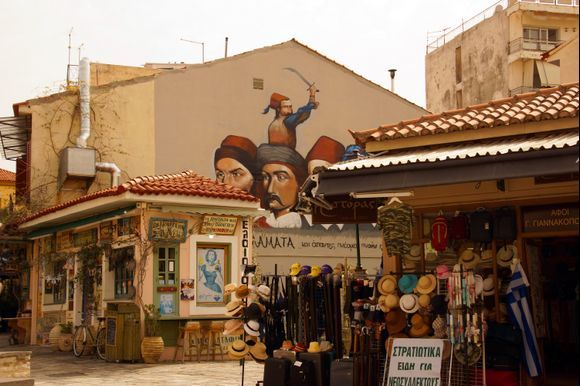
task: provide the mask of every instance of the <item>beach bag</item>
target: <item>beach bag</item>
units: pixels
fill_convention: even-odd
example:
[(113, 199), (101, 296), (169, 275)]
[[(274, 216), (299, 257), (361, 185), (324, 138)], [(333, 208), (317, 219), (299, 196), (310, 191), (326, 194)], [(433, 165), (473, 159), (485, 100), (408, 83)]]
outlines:
[(509, 242), (513, 242), (516, 238), (516, 218), (515, 211), (511, 208), (506, 207), (498, 209), (495, 213), (494, 218), (494, 236), (496, 240), (503, 240)]
[(454, 240), (463, 240), (469, 238), (469, 221), (467, 216), (463, 213), (459, 213), (451, 219), (448, 228), (449, 235), (449, 239)]
[(470, 225), (469, 229), (470, 235), (470, 240), (477, 242), (487, 243), (492, 241), (493, 235), (493, 219), (492, 215), (489, 211), (485, 210), (479, 210), (472, 213), (470, 217)]
[(431, 233), (432, 238), (431, 242), (432, 248), (438, 251), (445, 251), (447, 247), (448, 233), (447, 219), (442, 215), (438, 215), (434, 220), (431, 227), (432, 232)]

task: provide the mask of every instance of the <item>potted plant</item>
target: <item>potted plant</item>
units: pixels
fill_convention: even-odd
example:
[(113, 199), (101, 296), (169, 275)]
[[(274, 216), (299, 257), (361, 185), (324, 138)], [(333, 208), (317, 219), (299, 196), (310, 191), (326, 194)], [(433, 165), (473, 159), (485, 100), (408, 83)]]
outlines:
[(73, 325), (71, 321), (66, 323), (59, 323), (60, 329), (60, 334), (58, 338), (58, 347), (60, 351), (68, 352), (72, 351), (73, 331)]
[(163, 339), (159, 334), (159, 326), (160, 310), (153, 304), (148, 304), (143, 306), (145, 327), (145, 335), (141, 343), (141, 353), (145, 363), (158, 363), (160, 357), (164, 349), (164, 343)]

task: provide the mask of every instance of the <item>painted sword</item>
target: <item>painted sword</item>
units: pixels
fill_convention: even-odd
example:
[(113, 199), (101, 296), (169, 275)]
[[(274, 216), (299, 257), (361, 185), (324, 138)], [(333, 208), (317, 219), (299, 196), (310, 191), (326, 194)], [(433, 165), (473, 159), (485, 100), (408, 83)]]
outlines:
[[(306, 79), (299, 71), (293, 68), (289, 67), (288, 67), (283, 68), (283, 69), (291, 72), (298, 76), (303, 82), (309, 86), (309, 88), (313, 86), (315, 82), (311, 82)], [(316, 89), (316, 92), (319, 92), (319, 89)]]

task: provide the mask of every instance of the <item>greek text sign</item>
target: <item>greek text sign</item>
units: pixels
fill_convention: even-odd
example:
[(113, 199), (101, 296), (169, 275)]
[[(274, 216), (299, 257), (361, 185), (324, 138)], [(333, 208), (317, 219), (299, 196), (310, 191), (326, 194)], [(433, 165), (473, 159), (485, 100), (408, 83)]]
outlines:
[(579, 227), (579, 210), (576, 204), (563, 204), (563, 205), (540, 207), (528, 208), (523, 208), (523, 232), (540, 232), (569, 231), (578, 231)]
[(435, 386), (440, 385), (441, 379), (441, 366), (444, 340), (434, 339), (394, 339), (392, 347), (387, 384), (389, 386), (407, 386), (412, 385)]
[(347, 198), (336, 200), (331, 200), (330, 204), (334, 207), (330, 210), (314, 205), (312, 209), (312, 220), (314, 224), (332, 224), (377, 223), (377, 208), (383, 204), (383, 201), (372, 199), (360, 199), (356, 200), (348, 197)]
[(238, 217), (228, 216), (222, 216), (204, 215), (200, 233), (205, 234), (229, 235), (233, 235), (238, 221)]
[(156, 241), (175, 241), (184, 242), (187, 234), (187, 220), (175, 219), (153, 218), (150, 221), (150, 239)]

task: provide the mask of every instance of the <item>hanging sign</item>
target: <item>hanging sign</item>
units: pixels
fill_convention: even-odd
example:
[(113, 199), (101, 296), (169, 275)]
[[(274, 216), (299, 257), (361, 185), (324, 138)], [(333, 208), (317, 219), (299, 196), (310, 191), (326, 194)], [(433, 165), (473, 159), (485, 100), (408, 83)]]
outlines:
[(151, 218), (150, 223), (149, 236), (152, 241), (174, 241), (183, 242), (186, 240), (187, 230), (187, 221), (179, 219)]
[(408, 339), (394, 338), (392, 346), (387, 382), (386, 385), (393, 386), (415, 385), (432, 386), (439, 386), (441, 383), (441, 367), (444, 341), (439, 339)]
[(332, 209), (326, 209), (316, 205), (312, 205), (312, 222), (315, 224), (350, 224), (377, 223), (377, 210), (379, 206), (383, 205), (384, 200), (370, 199), (353, 199), (349, 197), (343, 197), (343, 199), (327, 200), (332, 205)]
[(228, 235), (233, 235), (238, 221), (238, 218), (234, 216), (226, 216), (204, 215), (201, 227), (200, 233), (205, 234)]
[(564, 204), (541, 207), (522, 208), (523, 222), (523, 232), (546, 232), (569, 231), (578, 231), (579, 227), (579, 210), (576, 204)]

